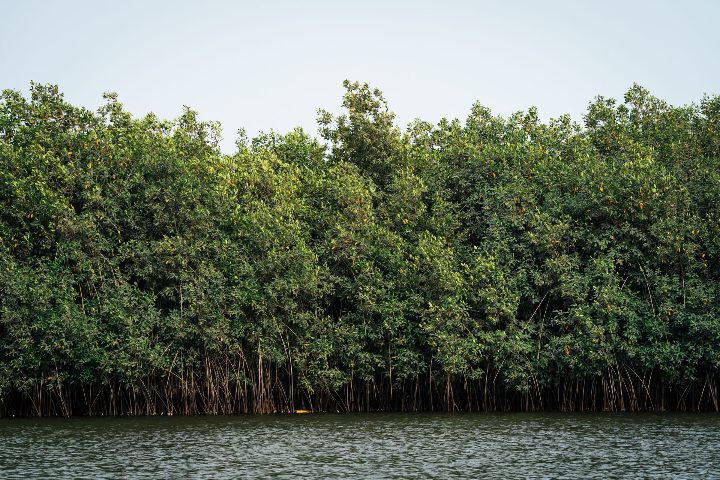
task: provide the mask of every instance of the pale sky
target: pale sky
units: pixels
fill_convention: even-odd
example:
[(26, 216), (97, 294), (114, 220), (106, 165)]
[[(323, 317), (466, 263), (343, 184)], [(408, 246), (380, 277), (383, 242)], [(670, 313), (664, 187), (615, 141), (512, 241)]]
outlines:
[(69, 102), (96, 110), (105, 91), (116, 91), (127, 109), (138, 117), (152, 111), (164, 118), (175, 118), (186, 104), (199, 112), (202, 119), (221, 121), (224, 133), (223, 150), (233, 151), (237, 128), (245, 128), (250, 136), (272, 129), (283, 133), (299, 125), (314, 135), (317, 108), (340, 111), (343, 79), (367, 82), (383, 91), (401, 127), (418, 117), (435, 123), (443, 117), (464, 119), (475, 100), (504, 115), (536, 105), (544, 119), (568, 113), (579, 122), (588, 102), (598, 95), (619, 98), (636, 81), (673, 105), (700, 101), (704, 93), (720, 94), (720, 1), (436, 1), (236, 1), (56, 1), (0, 0), (0, 87), (27, 91), (30, 81), (58, 84)]

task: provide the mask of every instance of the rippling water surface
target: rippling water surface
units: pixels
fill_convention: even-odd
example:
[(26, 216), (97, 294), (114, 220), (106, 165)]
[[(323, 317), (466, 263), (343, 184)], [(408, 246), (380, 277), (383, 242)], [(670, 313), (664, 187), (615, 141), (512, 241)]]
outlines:
[(0, 420), (0, 478), (453, 478), (720, 478), (720, 415), (558, 414), (349, 414), (345, 415), (313, 414), (307, 415), (221, 417), (22, 419)]

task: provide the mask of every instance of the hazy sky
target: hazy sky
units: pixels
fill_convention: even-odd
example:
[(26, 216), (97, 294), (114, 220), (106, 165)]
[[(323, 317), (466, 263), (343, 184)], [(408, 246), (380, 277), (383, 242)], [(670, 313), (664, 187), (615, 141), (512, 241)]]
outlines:
[(317, 108), (339, 111), (343, 79), (366, 81), (383, 91), (402, 126), (417, 117), (435, 122), (443, 117), (464, 118), (475, 100), (504, 115), (535, 105), (544, 119), (569, 112), (578, 121), (590, 100), (598, 94), (619, 98), (634, 81), (648, 87), (652, 93), (678, 105), (700, 100), (704, 93), (720, 93), (720, 1), (496, 1), (309, 1), (263, 2), (197, 1), (56, 1), (0, 0), (0, 87), (27, 90), (30, 80), (58, 84), (71, 103), (97, 109), (104, 91), (116, 91), (128, 110), (139, 116), (151, 110), (165, 118), (178, 116), (184, 104), (198, 110), (202, 119), (219, 120), (223, 126), (225, 151), (232, 151), (237, 129), (243, 126), (251, 136), (262, 130), (286, 131), (300, 125), (314, 134)]

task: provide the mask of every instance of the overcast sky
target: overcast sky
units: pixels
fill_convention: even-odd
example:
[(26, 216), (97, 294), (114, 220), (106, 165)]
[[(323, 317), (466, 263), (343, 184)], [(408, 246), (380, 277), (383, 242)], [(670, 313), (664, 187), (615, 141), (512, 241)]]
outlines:
[(58, 84), (69, 102), (95, 109), (102, 103), (102, 92), (115, 90), (128, 110), (139, 116), (151, 111), (166, 119), (177, 116), (185, 104), (198, 111), (202, 119), (219, 120), (223, 126), (225, 151), (232, 151), (237, 129), (243, 127), (251, 135), (272, 129), (283, 132), (298, 125), (315, 134), (316, 109), (340, 110), (343, 79), (364, 81), (382, 90), (402, 127), (416, 117), (435, 122), (444, 117), (464, 119), (475, 100), (503, 115), (535, 105), (544, 119), (568, 113), (579, 121), (589, 101), (598, 94), (618, 98), (636, 81), (675, 105), (701, 100), (703, 94), (720, 93), (720, 1), (496, 1), (298, 1), (117, 1), (0, 1), (0, 87), (27, 91), (30, 81)]

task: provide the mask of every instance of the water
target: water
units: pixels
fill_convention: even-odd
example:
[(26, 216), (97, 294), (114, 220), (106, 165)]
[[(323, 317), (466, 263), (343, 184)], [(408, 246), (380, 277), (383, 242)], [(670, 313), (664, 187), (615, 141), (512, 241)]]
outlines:
[(345, 415), (315, 414), (307, 415), (207, 417), (28, 419), (0, 419), (0, 479), (66, 478), (484, 478), (720, 478), (720, 415), (560, 414), (353, 414)]

